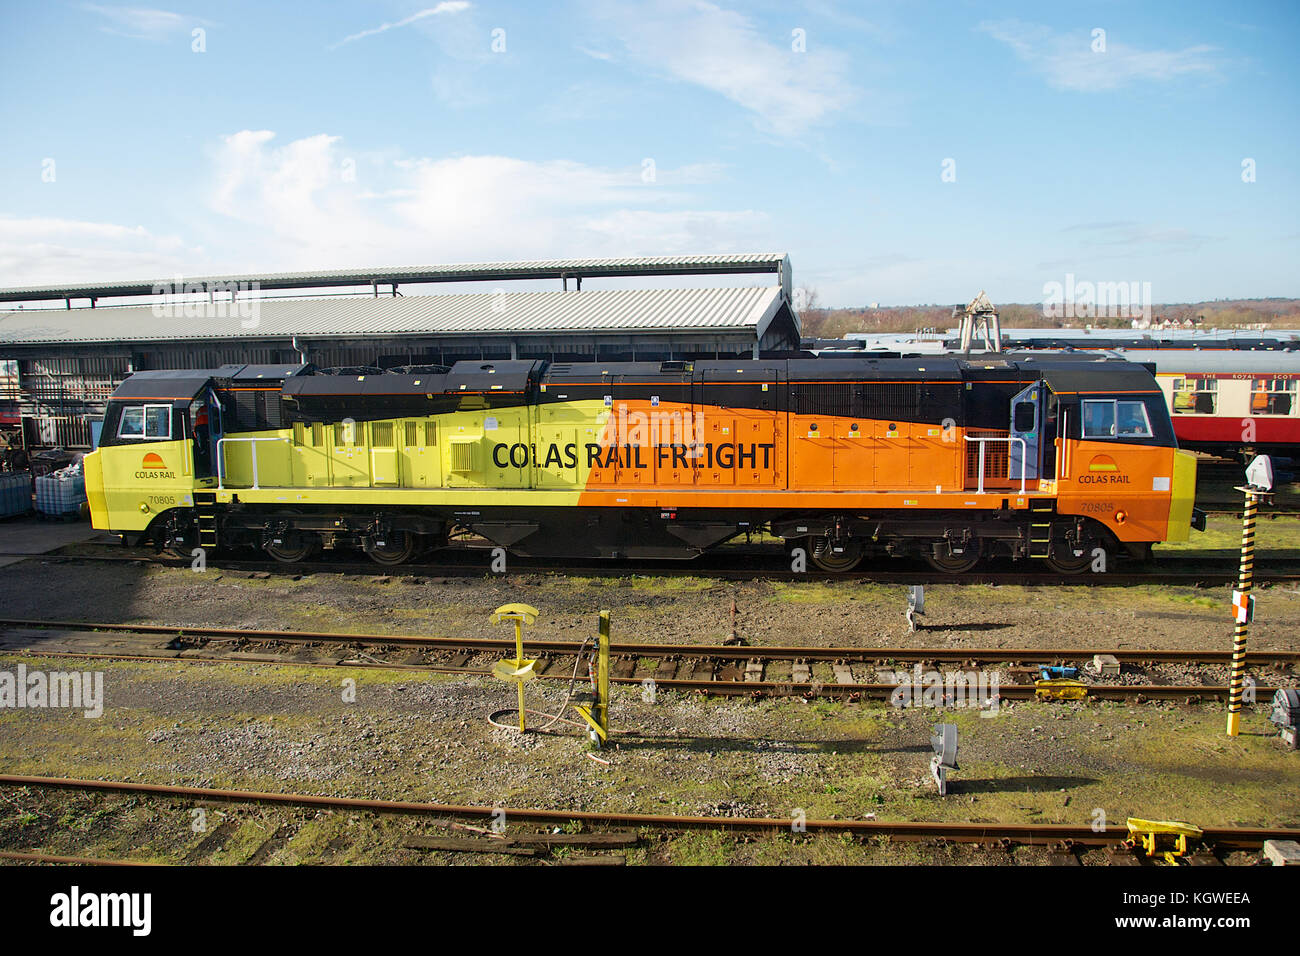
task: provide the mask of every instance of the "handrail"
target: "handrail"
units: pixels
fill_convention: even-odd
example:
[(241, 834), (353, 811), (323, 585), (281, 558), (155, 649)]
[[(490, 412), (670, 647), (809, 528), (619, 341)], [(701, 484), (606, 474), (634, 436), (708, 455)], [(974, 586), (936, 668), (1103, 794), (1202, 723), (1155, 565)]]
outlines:
[[(978, 442), (980, 446), (977, 493), (984, 493), (984, 481), (986, 442), (1007, 442), (1010, 448), (1010, 442), (1019, 442), (1022, 447), (1022, 460), (1020, 493), (1024, 494), (1026, 490), (1027, 452), (1027, 444), (1024, 439), (1016, 436), (1004, 437), (980, 437), (976, 438), (966, 435), (963, 440), (970, 442)], [(1008, 477), (1011, 478), (1010, 471), (1010, 464), (1008, 460)]]
[(246, 442), (251, 443), (251, 457), (253, 482), (251, 486), (253, 490), (259, 490), (257, 467), (257, 442), (290, 442), (289, 438), (281, 437), (230, 438), (224, 437), (217, 440), (217, 468), (218, 490), (224, 490), (224, 450), (223, 445), (228, 442)]

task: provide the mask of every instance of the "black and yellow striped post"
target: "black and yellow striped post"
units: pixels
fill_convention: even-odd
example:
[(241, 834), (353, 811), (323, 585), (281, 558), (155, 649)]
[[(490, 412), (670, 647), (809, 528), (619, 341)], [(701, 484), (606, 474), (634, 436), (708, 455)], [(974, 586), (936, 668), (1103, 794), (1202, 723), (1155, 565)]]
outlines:
[(1237, 589), (1234, 595), (1235, 627), (1230, 679), (1227, 725), (1227, 735), (1236, 737), (1239, 733), (1239, 722), (1243, 696), (1247, 637), (1250, 620), (1250, 595), (1253, 579), (1253, 562), (1255, 523), (1259, 495), (1250, 487), (1243, 488), (1245, 496), (1239, 576)]
[(602, 741), (607, 739), (609, 730), (609, 668), (611, 631), (609, 610), (602, 610), (599, 615), (598, 636), (597, 700), (596, 719), (602, 731), (599, 735)]

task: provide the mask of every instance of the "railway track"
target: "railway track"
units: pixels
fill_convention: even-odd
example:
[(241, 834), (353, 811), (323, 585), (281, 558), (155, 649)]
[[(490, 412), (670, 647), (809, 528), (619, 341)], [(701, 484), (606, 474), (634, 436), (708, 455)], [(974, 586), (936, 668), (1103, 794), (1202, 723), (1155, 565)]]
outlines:
[[(1089, 677), (1088, 695), (1102, 700), (1226, 699), (1226, 669), (1231, 652), (1118, 648), (1005, 648), (695, 645), (617, 642), (611, 644), (611, 682), (724, 695), (825, 697), (855, 699), (889, 699), (899, 687), (917, 683), (911, 665), (930, 670), (943, 663), (966, 669), (1001, 665), (998, 696), (1010, 700), (1033, 699), (1039, 694), (1034, 682), (1042, 665), (1084, 664), (1097, 655), (1112, 655), (1122, 667), (1119, 677)], [(178, 660), (199, 663), (249, 663), (406, 669), (467, 676), (486, 676), (495, 661), (514, 652), (513, 640), (492, 638), (462, 638), (335, 632), (311, 632), (0, 618), (0, 653), (116, 660)], [(582, 672), (583, 642), (529, 638), (527, 651), (539, 658), (536, 670), (541, 680), (565, 681)], [(1254, 650), (1247, 656), (1247, 666), (1271, 670), (1285, 680), (1300, 664), (1300, 650)], [(1159, 664), (1203, 668), (1202, 683), (1160, 683)], [(1277, 688), (1258, 685), (1256, 694), (1266, 701)]]
[[(323, 560), (286, 564), (267, 559), (213, 557), (206, 562), (207, 570), (298, 578), (317, 573), (367, 577), (440, 578), (500, 578), (522, 574), (559, 577), (626, 578), (632, 576), (701, 577), (727, 581), (827, 581), (904, 584), (961, 584), (1108, 587), (1141, 585), (1214, 586), (1235, 582), (1238, 571), (1237, 559), (1210, 560), (1169, 553), (1162, 560), (1165, 565), (1143, 570), (1123, 570), (1100, 573), (1063, 574), (1029, 568), (1000, 570), (996, 567), (952, 574), (900, 560), (890, 562), (890, 569), (861, 568), (846, 572), (792, 571), (783, 554), (746, 551), (728, 555), (711, 554), (688, 562), (607, 561), (596, 563), (569, 562), (562, 565), (513, 557), (504, 572), (492, 572), (486, 552), (478, 559), (381, 566), (367, 560)], [(192, 560), (147, 552), (124, 554), (77, 554), (0, 551), (0, 557), (20, 557), (52, 564), (98, 563), (192, 569)], [(1256, 583), (1300, 584), (1300, 557), (1261, 557), (1270, 567), (1256, 569)]]
[[(1088, 848), (1103, 848), (1123, 852), (1127, 859), (1115, 862), (1134, 863), (1137, 859), (1127, 845), (1129, 835), (1126, 827), (1111, 827), (1098, 831), (1090, 824), (1023, 824), (911, 821), (844, 820), (661, 814), (446, 804), (294, 793), (253, 791), (24, 775), (0, 775), (0, 787), (89, 792), (186, 801), (240, 803), (478, 821), (485, 831), (504, 814), (509, 829), (497, 839), (519, 840), (518, 823), (553, 826), (578, 823), (586, 827), (622, 827), (638, 831), (667, 832), (704, 829), (767, 834), (792, 833), (798, 823), (806, 833), (848, 834), (861, 839), (884, 838), (894, 841), (930, 841), (978, 844), (994, 850), (1018, 846), (1048, 846), (1069, 853)], [(1258, 851), (1267, 840), (1297, 840), (1300, 830), (1280, 827), (1202, 827), (1202, 844), (1215, 852)], [(548, 834), (524, 834), (521, 842), (544, 842)]]
[[(1290, 519), (1300, 518), (1300, 511), (1286, 511), (1265, 509), (1256, 513), (1257, 520)], [(1203, 509), (1208, 516), (1221, 517), (1242, 518), (1244, 510), (1240, 507), (1221, 506)]]

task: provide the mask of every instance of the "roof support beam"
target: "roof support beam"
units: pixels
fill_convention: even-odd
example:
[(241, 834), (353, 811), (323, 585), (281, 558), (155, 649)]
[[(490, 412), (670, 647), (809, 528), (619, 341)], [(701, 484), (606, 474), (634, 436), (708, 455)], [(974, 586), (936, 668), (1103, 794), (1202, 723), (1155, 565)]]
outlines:
[[(341, 270), (314, 272), (212, 276), (190, 278), (184, 285), (205, 291), (214, 287), (226, 288), (232, 286), (270, 291), (360, 287), (393, 284), (395, 296), (397, 283), (426, 283), (544, 279), (562, 278), (575, 277), (580, 290), (582, 277), (630, 277), (634, 276), (775, 274), (788, 299), (791, 294), (789, 257), (782, 253), (740, 254), (589, 259), (566, 259), (406, 267), (377, 270)], [(156, 288), (174, 288), (176, 279), (0, 289), (0, 302), (31, 302), (64, 300), (68, 309), (72, 298), (115, 298), (157, 295)]]

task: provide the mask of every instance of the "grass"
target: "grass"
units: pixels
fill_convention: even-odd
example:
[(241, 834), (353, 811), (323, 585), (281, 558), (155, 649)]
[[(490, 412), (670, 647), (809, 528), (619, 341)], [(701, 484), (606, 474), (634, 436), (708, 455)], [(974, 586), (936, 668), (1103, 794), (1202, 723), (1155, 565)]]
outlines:
[(735, 850), (735, 838), (729, 834), (719, 831), (691, 831), (672, 840), (669, 851), (672, 862), (677, 865), (696, 866), (724, 866), (728, 865)]
[[(251, 789), (349, 792), (457, 803), (543, 805), (552, 797), (548, 774), (579, 775), (585, 808), (660, 813), (733, 813), (788, 816), (801, 807), (809, 819), (953, 820), (1089, 822), (1097, 809), (1119, 826), (1127, 815), (1187, 820), (1199, 825), (1300, 825), (1295, 793), (1295, 756), (1281, 748), (1261, 706), (1247, 712), (1241, 738), (1224, 736), (1222, 706), (1015, 703), (991, 719), (969, 710), (895, 710), (872, 702), (710, 699), (664, 692), (658, 705), (643, 704), (638, 687), (622, 687), (613, 695), (615, 732), (647, 727), (646, 737), (627, 736), (607, 753), (614, 765), (598, 766), (581, 756), (581, 738), (546, 738), (518, 751), (497, 739), (474, 734), (478, 747), (499, 751), (500, 759), (433, 771), (430, 764), (470, 734), (458, 711), (453, 719), (408, 716), (398, 730), (381, 709), (356, 710), (362, 726), (374, 726), (379, 753), (324, 781), (289, 770), (279, 779), (237, 757), (190, 770), (208, 785)], [(240, 664), (196, 665), (169, 663), (104, 662), (109, 708), (99, 721), (66, 714), (0, 711), (0, 760), (7, 772), (180, 782), (170, 744), (142, 744), (156, 730), (175, 731), (180, 746), (197, 732), (253, 724), (277, 746), (324, 731), (340, 739), (356, 729), (325, 731), (333, 715), (348, 710), (338, 697), (340, 680), (353, 676), (363, 705), (366, 686), (458, 682), (455, 677), (374, 670)], [(730, 865), (740, 862), (869, 862), (883, 859), (874, 844), (830, 834), (758, 838), (696, 831), (629, 853), (629, 861)], [(392, 825), (309, 811), (290, 818), (298, 828), (276, 860), (377, 862), (393, 854)], [(57, 821), (64, 837), (103, 848), (138, 810), (114, 802), (115, 809), (81, 805)], [(962, 750), (951, 796), (940, 799), (928, 777), (929, 734), (939, 721), (958, 724)], [(241, 863), (275, 832), (274, 815), (241, 807), (220, 862)], [(198, 844), (186, 807), (150, 808), (165, 836), (122, 852), (176, 856), (165, 845), (180, 833), (189, 849)], [(179, 681), (169, 697), (182, 700), (191, 685), (197, 702), (212, 685), (228, 689), (217, 703), (175, 715), (154, 710), (151, 681)], [(471, 722), (501, 694), (491, 682), (459, 681), (467, 689), (463, 715)], [(253, 712), (241, 691), (252, 688), (300, 691), (285, 696), (287, 711)], [(0, 832), (19, 833), (43, 822), (27, 805), (0, 812)], [(141, 704), (114, 706), (113, 689), (130, 681)], [(677, 729), (669, 742), (657, 735), (650, 716)], [(913, 850), (898, 844), (883, 858), (902, 863)], [(19, 659), (36, 668), (41, 658), (0, 658), (0, 669)], [(342, 834), (349, 845), (333, 857), (330, 843)], [(209, 833), (219, 818), (209, 809)]]
[(771, 597), (780, 602), (806, 604), (842, 604), (856, 601), (869, 602), (897, 600), (898, 589), (879, 584), (847, 581), (796, 581), (792, 582), (772, 582), (771, 587)]
[[(1242, 520), (1226, 517), (1210, 518), (1205, 532), (1191, 531), (1188, 540), (1184, 542), (1170, 542), (1156, 545), (1154, 551), (1158, 557), (1161, 553), (1184, 554), (1205, 551), (1218, 551), (1239, 552), (1241, 546)], [(1284, 518), (1259, 520), (1256, 524), (1255, 546), (1258, 552), (1300, 551), (1300, 520)]]

